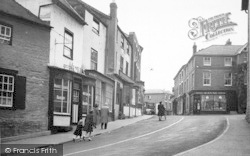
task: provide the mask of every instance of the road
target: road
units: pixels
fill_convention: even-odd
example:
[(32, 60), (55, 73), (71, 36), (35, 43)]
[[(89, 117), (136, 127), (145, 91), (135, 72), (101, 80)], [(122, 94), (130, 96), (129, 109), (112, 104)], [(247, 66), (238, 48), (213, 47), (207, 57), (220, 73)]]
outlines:
[(223, 116), (218, 115), (214, 116), (209, 115), (205, 116), (168, 116), (166, 121), (158, 121), (158, 118), (156, 117), (141, 121), (131, 125), (94, 137), (92, 141), (75, 142), (71, 142), (64, 144), (64, 156), (134, 156), (167, 156), (174, 155), (187, 150), (193, 148), (210, 141), (214, 139), (220, 135), (226, 127), (227, 123), (227, 119)]

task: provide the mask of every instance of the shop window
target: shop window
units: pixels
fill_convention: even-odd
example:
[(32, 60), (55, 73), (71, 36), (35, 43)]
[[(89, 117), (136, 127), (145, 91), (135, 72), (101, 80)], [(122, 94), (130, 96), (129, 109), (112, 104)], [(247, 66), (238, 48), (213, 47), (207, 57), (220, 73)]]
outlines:
[(70, 58), (68, 59), (73, 59), (73, 32), (72, 34), (69, 30), (65, 29), (64, 36), (64, 50), (63, 52), (65, 57)]
[(61, 79), (57, 78), (54, 81), (54, 113), (57, 113), (70, 114), (71, 106), (71, 91), (72, 85), (71, 81), (65, 79)]
[(111, 111), (112, 113), (112, 108), (113, 94), (113, 87), (107, 84), (106, 85), (106, 102), (108, 105), (110, 113)]
[(211, 86), (211, 73), (209, 72), (204, 72), (203, 75), (203, 86)]
[(82, 95), (83, 93), (82, 100), (82, 114), (85, 115), (89, 112), (88, 111), (93, 109), (92, 107), (93, 99), (92, 92), (93, 94), (94, 90), (92, 86), (87, 85), (83, 85), (82, 92), (83, 92)]
[(203, 60), (203, 65), (206, 66), (211, 66), (211, 57), (204, 57)]
[(91, 69), (96, 70), (97, 70), (98, 62), (98, 52), (96, 50), (92, 49), (91, 50)]
[(232, 73), (225, 73), (224, 78), (225, 82), (224, 85), (227, 86), (232, 86)]
[(226, 111), (226, 99), (225, 95), (202, 95), (201, 98), (201, 111)]
[(7, 44), (11, 45), (12, 35), (12, 27), (5, 25), (0, 23), (0, 43)]
[(225, 57), (224, 60), (224, 66), (232, 66), (232, 57)]

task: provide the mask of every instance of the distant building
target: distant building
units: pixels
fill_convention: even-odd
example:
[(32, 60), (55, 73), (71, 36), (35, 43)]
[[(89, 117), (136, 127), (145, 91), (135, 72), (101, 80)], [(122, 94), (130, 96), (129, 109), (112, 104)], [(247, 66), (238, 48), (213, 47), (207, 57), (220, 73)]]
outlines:
[(228, 113), (231, 111), (238, 111), (238, 105), (237, 88), (235, 83), (237, 74), (237, 66), (245, 62), (246, 56), (244, 49), (247, 45), (231, 45), (231, 42), (227, 42), (227, 45), (214, 45), (196, 52), (197, 47), (195, 44), (193, 47), (193, 55), (188, 62), (188, 63), (182, 66), (176, 75), (174, 79), (175, 84), (174, 89), (175, 100), (174, 101), (176, 109), (176, 114), (188, 114), (211, 113)]
[(171, 100), (172, 93), (168, 91), (157, 89), (149, 89), (151, 90), (146, 90), (144, 94), (144, 102), (145, 104), (144, 109), (144, 113), (149, 113), (146, 111), (152, 110), (150, 111), (156, 114), (158, 113), (157, 107), (161, 101), (162, 103), (166, 109), (167, 113), (168, 111), (170, 115), (171, 114), (173, 110), (173, 108)]
[(0, 11), (0, 89), (0, 127), (1, 141), (9, 141), (20, 138), (50, 134), (48, 130), (48, 113), (49, 89), (48, 91), (49, 83), (49, 72), (47, 65), (49, 62), (49, 55), (50, 33), (51, 28), (47, 22), (43, 22), (29, 11), (17, 3), (13, 0), (1, 0)]

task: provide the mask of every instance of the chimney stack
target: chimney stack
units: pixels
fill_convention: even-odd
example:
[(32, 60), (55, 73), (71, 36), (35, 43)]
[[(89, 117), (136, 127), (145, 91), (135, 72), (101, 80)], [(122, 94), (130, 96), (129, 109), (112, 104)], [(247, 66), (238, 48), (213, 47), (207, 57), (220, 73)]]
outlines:
[(197, 51), (197, 46), (195, 42), (194, 41), (193, 49), (193, 53), (194, 55)]
[(110, 16), (115, 19), (117, 19), (117, 6), (115, 2), (115, 0), (113, 0), (113, 1), (110, 5)]
[(232, 41), (231, 43), (230, 39), (227, 40), (225, 45), (232, 45)]

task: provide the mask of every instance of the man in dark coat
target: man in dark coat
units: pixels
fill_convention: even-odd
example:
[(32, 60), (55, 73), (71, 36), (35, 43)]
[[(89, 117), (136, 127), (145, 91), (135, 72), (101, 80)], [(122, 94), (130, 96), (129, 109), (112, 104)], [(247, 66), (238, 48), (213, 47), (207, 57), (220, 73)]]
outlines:
[(162, 120), (162, 116), (165, 116), (165, 108), (162, 103), (161, 101), (158, 106), (158, 111), (159, 121), (161, 121)]

